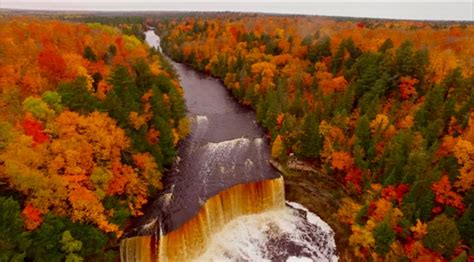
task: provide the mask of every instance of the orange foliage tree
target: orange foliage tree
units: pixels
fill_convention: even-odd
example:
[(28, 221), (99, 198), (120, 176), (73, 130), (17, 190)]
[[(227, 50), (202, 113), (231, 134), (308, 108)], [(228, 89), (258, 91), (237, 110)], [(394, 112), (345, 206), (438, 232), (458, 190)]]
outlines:
[[(465, 202), (472, 193), (473, 179), (472, 170), (474, 137), (471, 87), (473, 79), (472, 60), (474, 53), (474, 26), (454, 23), (440, 25), (427, 22), (370, 20), (358, 21), (350, 19), (339, 21), (330, 18), (299, 16), (290, 17), (268, 16), (225, 15), (220, 17), (189, 18), (185, 20), (173, 19), (166, 23), (157, 23), (162, 36), (163, 50), (174, 59), (187, 63), (222, 79), (224, 83), (241, 102), (256, 109), (257, 119), (267, 130), (272, 140), (272, 157), (280, 161), (286, 161), (286, 155), (292, 152), (294, 157), (305, 158), (320, 172), (336, 176), (354, 194), (358, 194), (359, 203), (345, 201), (339, 212), (341, 221), (350, 225), (352, 232), (348, 244), (360, 259), (386, 260), (409, 259), (422, 261), (452, 259), (464, 252), (470, 244), (466, 233), (451, 257), (425, 247), (426, 238), (430, 237), (428, 224), (442, 211), (449, 213), (452, 207), (460, 211), (452, 215), (461, 229), (463, 219), (473, 215)], [(310, 141), (312, 150), (302, 150)], [(438, 182), (435, 177), (440, 171), (443, 175)]]

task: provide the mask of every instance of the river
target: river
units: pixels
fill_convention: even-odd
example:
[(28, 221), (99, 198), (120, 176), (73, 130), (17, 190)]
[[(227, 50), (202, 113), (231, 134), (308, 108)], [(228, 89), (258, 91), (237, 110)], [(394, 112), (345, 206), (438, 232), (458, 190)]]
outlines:
[[(298, 204), (284, 201), (283, 179), (269, 164), (269, 146), (264, 137), (264, 130), (257, 125), (253, 111), (238, 104), (219, 80), (198, 72), (187, 66), (170, 60), (180, 78), (192, 127), (191, 135), (180, 146), (178, 159), (170, 171), (164, 177), (164, 188), (159, 197), (146, 211), (133, 230), (127, 233), (127, 237), (138, 235), (158, 235), (158, 241), (186, 226), (186, 231), (193, 231), (193, 227), (202, 227), (199, 232), (204, 231), (212, 236), (205, 239), (206, 244), (193, 260), (204, 261), (338, 261), (333, 230), (317, 216)], [(213, 224), (215, 214), (225, 218), (229, 212), (226, 201), (235, 201), (243, 203), (231, 203), (233, 209), (231, 219), (221, 219), (223, 224), (215, 230), (210, 230), (211, 226), (202, 224)], [(152, 29), (146, 32), (146, 42), (151, 46), (161, 51), (160, 40)], [(203, 206), (208, 209), (220, 209), (219, 212), (206, 210), (204, 214), (206, 218), (191, 225), (189, 221), (202, 213)], [(174, 249), (190, 249), (200, 245), (188, 243)], [(219, 194), (219, 204), (209, 205), (210, 199)], [(273, 203), (269, 205), (261, 204), (262, 208), (251, 208), (260, 201)], [(152, 255), (164, 260), (173, 260), (168, 257), (161, 255)], [(252, 185), (247, 188), (234, 189), (236, 185)], [(129, 260), (130, 255), (122, 255), (122, 260)], [(229, 194), (241, 194), (238, 196), (229, 196)], [(168, 245), (181, 245), (176, 242)], [(260, 181), (272, 181), (271, 184)], [(186, 243), (182, 238), (179, 243)], [(123, 244), (122, 249), (128, 248)], [(122, 250), (122, 254), (128, 253)]]

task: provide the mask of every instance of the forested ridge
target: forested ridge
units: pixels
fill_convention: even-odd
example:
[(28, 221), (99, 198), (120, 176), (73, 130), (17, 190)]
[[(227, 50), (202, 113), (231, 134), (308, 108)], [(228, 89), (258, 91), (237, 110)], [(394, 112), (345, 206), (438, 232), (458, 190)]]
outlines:
[(142, 36), (143, 24), (119, 24), (115, 27), (94, 23), (76, 23), (28, 17), (0, 17), (0, 231), (0, 261), (21, 261), (25, 259), (39, 261), (116, 261), (118, 252), (117, 241), (131, 217), (142, 215), (141, 209), (148, 199), (162, 188), (161, 178), (163, 170), (172, 163), (176, 154), (175, 145), (189, 133), (182, 89), (170, 64), (156, 51), (151, 49), (133, 34)]
[(338, 213), (338, 219), (350, 228), (349, 247), (354, 257), (371, 260), (440, 261), (448, 260), (465, 261), (473, 259), (474, 213), (472, 205), (474, 201), (474, 80), (472, 58), (474, 54), (474, 26), (470, 24), (364, 20), (349, 20), (314, 17), (251, 15), (237, 15), (229, 14), (214, 18), (207, 16), (194, 18), (190, 17), (160, 21), (157, 30), (161, 37), (163, 50), (175, 60), (189, 64), (220, 79), (240, 102), (255, 109), (258, 122), (267, 129), (272, 145), (271, 156), (283, 164), (294, 156), (320, 171), (339, 180), (352, 197), (342, 200), (343, 204)]

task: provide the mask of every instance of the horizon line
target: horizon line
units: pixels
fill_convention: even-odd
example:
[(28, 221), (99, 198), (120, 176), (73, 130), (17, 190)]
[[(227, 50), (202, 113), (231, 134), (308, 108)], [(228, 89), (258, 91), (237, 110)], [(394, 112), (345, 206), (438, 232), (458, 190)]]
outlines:
[(157, 9), (151, 10), (136, 9), (132, 10), (122, 10), (88, 9), (49, 9), (17, 8), (8, 8), (0, 7), (0, 11), (27, 12), (39, 12), (62, 13), (72, 12), (81, 13), (117, 13), (124, 14), (136, 12), (145, 13), (161, 12), (176, 13), (225, 13), (248, 14), (278, 15), (283, 16), (309, 16), (314, 17), (335, 18), (358, 19), (386, 20), (397, 21), (410, 21), (423, 22), (468, 23), (474, 23), (474, 20), (436, 19), (408, 18), (373, 17), (363, 16), (332, 15), (318, 14), (290, 13), (284, 13), (268, 11), (255, 11), (247, 10), (249, 11), (229, 10), (177, 10), (173, 9), (161, 10)]
[(412, 2), (401, 1), (397, 2), (371, 2), (367, 0), (360, 2), (354, 2), (355, 0), (345, 0), (330, 2), (309, 2), (302, 0), (291, 2), (248, 2), (182, 2), (178, 1), (170, 2), (166, 1), (162, 2), (127, 2), (128, 0), (117, 1), (113, 4), (107, 1), (113, 0), (101, 0), (94, 2), (74, 2), (58, 2), (54, 4), (46, 1), (38, 0), (11, 2), (1, 0), (0, 9), (30, 12), (102, 12), (107, 13), (120, 12), (124, 13), (137, 12), (207, 12), (212, 13), (225, 12), (285, 15), (319, 16), (398, 20), (423, 21), (463, 21), (467, 22), (474, 21), (473, 6), (473, 1), (438, 2), (431, 0)]

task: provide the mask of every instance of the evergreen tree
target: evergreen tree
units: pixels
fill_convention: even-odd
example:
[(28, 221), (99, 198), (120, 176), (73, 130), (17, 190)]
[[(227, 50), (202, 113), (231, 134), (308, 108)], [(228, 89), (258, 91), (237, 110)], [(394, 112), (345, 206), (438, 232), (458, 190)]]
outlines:
[(324, 37), (323, 39), (319, 40), (316, 44), (309, 47), (307, 56), (309, 60), (313, 63), (319, 61), (324, 57), (332, 56), (331, 55), (331, 45), (330, 38), (328, 37)]
[(107, 65), (110, 65), (112, 62), (113, 57), (115, 57), (117, 53), (117, 47), (116, 49), (115, 45), (110, 45), (108, 48), (107, 53), (104, 54), (102, 58)]
[(333, 75), (337, 75), (338, 73), (341, 69), (343, 65), (345, 50), (345, 40), (343, 40), (340, 44), (336, 52), (333, 56), (331, 60), (331, 71)]
[(471, 205), (464, 213), (459, 219), (456, 223), (459, 232), (461, 237), (464, 241), (466, 243), (472, 247), (473, 245), (474, 247), (474, 214), (472, 205), (473, 202), (469, 202), (467, 201), (465, 202), (471, 203)]
[(362, 53), (361, 49), (357, 47), (352, 38), (350, 36), (345, 42), (345, 48), (348, 52), (350, 56), (349, 56), (348, 60), (344, 63), (345, 69), (348, 70), (350, 69), (357, 59)]
[(320, 150), (322, 149), (323, 141), (319, 131), (319, 120), (314, 112), (309, 114), (307, 114), (303, 121), (302, 129), (302, 133), (299, 137), (299, 142), (301, 146), (301, 150), (297, 153), (303, 157), (310, 158), (318, 158)]
[(396, 51), (395, 58), (395, 70), (399, 77), (400, 76), (413, 76), (415, 72), (415, 69), (416, 63), (413, 56), (413, 45), (410, 41), (406, 40), (408, 41), (403, 42)]
[(255, 91), (255, 88), (240, 88), (243, 90), (244, 96), (242, 101), (246, 104), (251, 105), (251, 106), (255, 104), (256, 100), (258, 99), (257, 95)]
[(385, 40), (383, 44), (382, 44), (378, 50), (378, 52), (384, 53), (388, 51), (389, 49), (393, 48), (394, 44), (393, 46), (393, 41), (389, 38)]
[(30, 234), (23, 230), (23, 221), (20, 216), (20, 207), (17, 201), (10, 197), (9, 198), (1, 197), (0, 198), (0, 261), (24, 261), (26, 254), (26, 252), (31, 244)]
[(264, 96), (260, 96), (257, 103), (256, 110), (256, 116), (257, 120), (259, 123), (263, 123), (265, 121), (267, 113), (267, 100), (264, 99)]
[(419, 149), (411, 151), (408, 155), (407, 162), (403, 169), (403, 175), (402, 182), (408, 184), (412, 184), (418, 180), (422, 180), (424, 177), (425, 171), (426, 173), (431, 165), (430, 160), (432, 157), (423, 148), (419, 148)]
[(275, 135), (274, 128), (275, 130), (276, 123), (276, 119), (278, 115), (281, 111), (281, 108), (274, 90), (268, 92), (267, 97), (267, 112), (263, 126), (269, 130), (273, 137)]
[(356, 125), (354, 132), (356, 136), (356, 143), (362, 146), (362, 147), (366, 152), (371, 147), (372, 143), (371, 135), (370, 124), (369, 118), (365, 115), (364, 115), (359, 118), (359, 119)]
[(304, 106), (301, 92), (299, 88), (297, 88), (295, 93), (294, 98), (289, 109), (289, 112), (294, 115), (298, 117), (301, 117), (303, 114), (304, 110)]
[(108, 49), (108, 53), (112, 56), (110, 57), (114, 57), (117, 53), (117, 49), (115, 45), (110, 45)]
[(281, 78), (278, 78), (277, 80), (276, 93), (276, 97), (278, 101), (280, 111), (283, 112), (288, 112), (289, 103), (288, 101), (287, 88), (285, 79)]
[(99, 82), (103, 79), (102, 75), (100, 74), (102, 73), (96, 72), (92, 75), (93, 83), (93, 89), (95, 93), (98, 89)]
[(402, 182), (404, 176), (403, 169), (405, 166), (409, 155), (411, 151), (411, 147), (413, 139), (413, 134), (409, 131), (404, 131), (406, 132), (401, 132), (394, 137), (386, 147), (384, 154), (382, 158), (384, 169), (383, 184), (388, 185), (397, 184)]
[(101, 105), (99, 100), (94, 96), (90, 92), (86, 87), (87, 83), (87, 79), (84, 77), (79, 77), (71, 83), (64, 83), (60, 84), (58, 88), (58, 92), (61, 97), (61, 103), (65, 106), (72, 110), (85, 115), (90, 113), (96, 110), (101, 110)]
[(431, 182), (430, 178), (420, 181), (416, 181), (407, 194), (404, 200), (404, 205), (403, 212), (407, 218), (411, 219), (411, 221), (415, 221), (419, 218), (423, 221), (428, 221), (430, 218), (432, 213), (432, 209), (434, 206), (434, 202), (435, 196), (431, 188)]
[(163, 94), (160, 89), (155, 86), (152, 86), (153, 95), (150, 100), (152, 107), (153, 114), (156, 116), (159, 116), (164, 119), (169, 119), (171, 114), (169, 106), (166, 105), (163, 99)]
[(435, 217), (432, 221), (428, 222), (428, 231), (427, 235), (423, 239), (423, 244), (427, 247), (433, 250), (442, 254), (449, 259), (453, 253), (454, 249), (457, 245), (460, 238), (459, 232), (453, 219), (443, 214)]
[(418, 50), (415, 52), (414, 56), (415, 66), (415, 70), (414, 77), (419, 80), (419, 83), (416, 85), (417, 91), (420, 95), (424, 93), (424, 91), (421, 87), (425, 84), (425, 78), (427, 67), (429, 64), (429, 55), (428, 51), (425, 47), (424, 49)]
[(149, 65), (145, 60), (141, 59), (134, 64), (134, 69), (136, 77), (135, 78), (135, 84), (139, 91), (142, 93), (146, 92), (150, 87), (152, 84), (152, 76)]
[(44, 216), (44, 221), (40, 227), (32, 233), (32, 243), (31, 247), (28, 251), (28, 257), (32, 258), (36, 261), (61, 261), (66, 258), (68, 252), (65, 252), (62, 248), (61, 242), (64, 232), (69, 231), (71, 237), (82, 243), (81, 249), (77, 252), (78, 256), (91, 260), (103, 259), (103, 261), (112, 261), (103, 258), (110, 257), (110, 254), (105, 253), (105, 247), (108, 241), (108, 237), (98, 229), (91, 225), (71, 222), (67, 217), (59, 217), (49, 213)]
[(171, 128), (167, 122), (160, 116), (155, 116), (154, 119), (155, 126), (154, 127), (160, 132), (159, 143), (163, 158), (163, 162), (161, 162), (165, 165), (171, 165), (173, 162), (175, 155), (176, 157), (176, 152), (174, 148), (173, 138), (173, 134)]
[(140, 93), (135, 84), (132, 77), (130, 75), (127, 68), (123, 66), (118, 66), (113, 72), (110, 77), (109, 82), (113, 87), (111, 91), (108, 92), (106, 98), (104, 102), (104, 106), (109, 114), (111, 116), (116, 119), (121, 127), (127, 127), (129, 124), (128, 117), (130, 112), (140, 112), (141, 105), (140, 101), (141, 97)]
[(365, 115), (359, 118), (354, 131), (356, 139), (354, 143), (354, 151), (355, 161), (358, 166), (365, 169), (369, 168), (370, 162), (375, 156), (375, 150), (373, 141), (371, 137), (370, 122), (368, 117)]
[(376, 97), (381, 98), (391, 89), (390, 79), (386, 59), (383, 54), (377, 53), (366, 53), (358, 57), (358, 58), (349, 71), (347, 69), (346, 78), (350, 80), (352, 79), (355, 91), (355, 101), (359, 101), (359, 105), (363, 114), (365, 112), (371, 107), (370, 104)]
[(395, 233), (387, 221), (380, 223), (374, 230), (375, 247), (375, 251), (380, 255), (384, 256), (390, 249), (391, 242), (392, 243), (395, 239)]
[(186, 107), (185, 102), (182, 96), (177, 92), (175, 88), (171, 88), (169, 93), (170, 103), (170, 112), (172, 117), (176, 122), (177, 123), (181, 118), (185, 117), (186, 111)]
[(97, 62), (97, 57), (96, 55), (90, 46), (86, 46), (84, 49), (83, 53), (83, 57), (87, 59), (92, 62)]
[(128, 117), (128, 113), (125, 109), (120, 98), (115, 90), (110, 90), (107, 94), (106, 98), (103, 103), (103, 106), (106, 110), (109, 115), (116, 120), (121, 127), (125, 127), (127, 125)]

